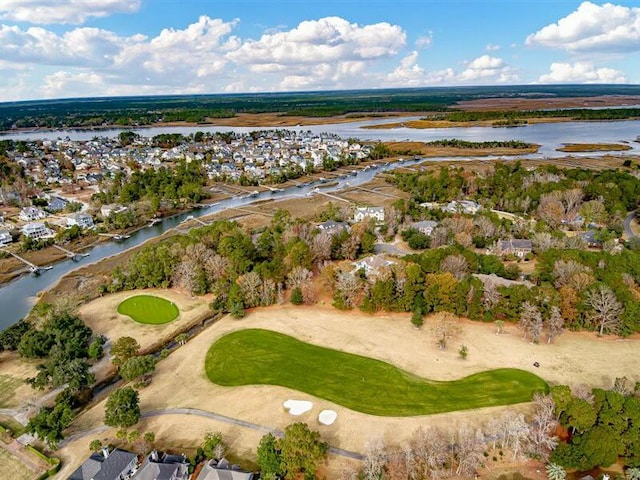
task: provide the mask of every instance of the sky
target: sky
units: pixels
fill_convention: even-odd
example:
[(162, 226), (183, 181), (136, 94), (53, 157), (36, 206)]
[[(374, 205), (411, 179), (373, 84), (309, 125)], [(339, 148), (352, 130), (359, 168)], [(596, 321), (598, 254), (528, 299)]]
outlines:
[(93, 96), (298, 91), (429, 86), (574, 83), (640, 83), (640, 4), (636, 1), (613, 2), (549, 0), (279, 0), (0, 0), (0, 101)]

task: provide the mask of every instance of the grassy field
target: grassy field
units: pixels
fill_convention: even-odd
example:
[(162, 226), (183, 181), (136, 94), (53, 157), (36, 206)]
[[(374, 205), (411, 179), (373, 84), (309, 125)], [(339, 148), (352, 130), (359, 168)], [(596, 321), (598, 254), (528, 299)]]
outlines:
[(15, 406), (12, 402), (15, 394), (15, 390), (20, 386), (24, 384), (24, 382), (22, 379), (0, 374), (0, 408), (6, 408), (10, 407)]
[(613, 151), (624, 151), (631, 150), (631, 146), (622, 144), (601, 143), (601, 144), (582, 143), (580, 144), (566, 144), (562, 147), (555, 149), (558, 151), (571, 153), (578, 152), (590, 152)]
[(175, 320), (179, 314), (179, 310), (175, 304), (165, 299), (156, 296), (148, 295), (138, 295), (129, 298), (120, 303), (117, 309), (118, 313), (128, 316), (137, 322), (147, 324), (164, 324)]
[(4, 479), (19, 480), (28, 480), (37, 478), (37, 475), (28, 468), (18, 459), (2, 448), (0, 448), (0, 478)]
[(279, 333), (257, 329), (249, 329), (231, 333), (221, 338), (211, 346), (206, 356), (205, 365), (207, 377), (214, 383), (224, 386), (235, 386), (261, 384), (284, 386), (328, 400), (360, 412), (382, 416), (413, 416), (519, 403), (530, 401), (534, 392), (547, 390), (547, 384), (538, 376), (522, 370), (505, 368), (487, 371), (449, 382), (438, 382), (418, 377), (382, 361), (312, 345)]

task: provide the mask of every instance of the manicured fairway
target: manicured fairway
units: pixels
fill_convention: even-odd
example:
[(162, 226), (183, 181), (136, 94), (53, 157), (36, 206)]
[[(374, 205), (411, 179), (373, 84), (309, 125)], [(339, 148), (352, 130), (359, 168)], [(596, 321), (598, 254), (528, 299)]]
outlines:
[(147, 324), (164, 324), (175, 320), (179, 314), (179, 310), (175, 304), (165, 299), (150, 295), (138, 295), (129, 298), (120, 303), (117, 309), (118, 313), (128, 316), (137, 322)]
[(412, 416), (519, 403), (530, 401), (535, 391), (547, 391), (548, 386), (540, 377), (522, 370), (505, 368), (478, 373), (458, 380), (446, 382), (433, 381), (418, 377), (382, 361), (312, 345), (279, 333), (257, 329), (248, 329), (231, 333), (221, 338), (210, 347), (205, 360), (206, 375), (211, 381), (222, 386), (234, 386), (263, 384), (284, 386), (328, 400), (360, 412), (383, 416)]

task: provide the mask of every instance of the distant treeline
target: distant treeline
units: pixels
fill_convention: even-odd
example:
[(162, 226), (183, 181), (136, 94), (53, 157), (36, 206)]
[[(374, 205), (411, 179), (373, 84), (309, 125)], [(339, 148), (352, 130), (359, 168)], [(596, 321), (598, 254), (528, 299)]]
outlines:
[(472, 112), (460, 111), (451, 112), (442, 118), (454, 122), (464, 122), (488, 120), (497, 120), (501, 121), (508, 120), (525, 120), (529, 118), (570, 118), (576, 120), (619, 120), (640, 117), (640, 108), (608, 108), (604, 109), (572, 109), (550, 110), (510, 111), (474, 111)]
[(425, 143), (427, 146), (451, 148), (476, 149), (497, 148), (527, 149), (533, 147), (533, 144), (516, 140), (500, 141), (489, 141), (475, 142), (456, 139), (443, 139)]
[[(231, 117), (239, 113), (279, 113), (285, 115), (318, 116), (388, 112), (446, 111), (461, 101), (488, 98), (534, 98), (612, 95), (640, 95), (640, 87), (631, 85), (613, 86), (592, 85), (586, 86), (557, 85), (553, 86), (536, 86), (534, 91), (531, 86), (461, 87), (315, 92), (252, 94), (169, 96), (125, 97), (50, 100), (5, 103), (0, 105), (0, 129), (31, 127), (61, 128), (68, 127), (96, 127), (104, 125), (146, 125), (162, 121), (183, 121), (202, 123), (212, 118)], [(535, 112), (536, 116), (569, 116), (579, 119), (617, 119), (638, 116), (640, 111), (632, 109), (608, 109), (604, 110), (567, 110)], [(531, 112), (453, 112), (450, 120), (469, 121), (475, 119), (490, 119), (501, 120), (531, 116)]]

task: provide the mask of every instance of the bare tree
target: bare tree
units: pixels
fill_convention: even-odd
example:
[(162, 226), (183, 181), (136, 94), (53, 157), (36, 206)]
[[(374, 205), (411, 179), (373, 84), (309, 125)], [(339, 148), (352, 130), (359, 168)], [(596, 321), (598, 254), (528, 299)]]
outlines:
[(273, 305), (276, 301), (277, 285), (273, 279), (268, 278), (263, 280), (260, 286), (260, 305), (264, 306)]
[(177, 265), (172, 274), (172, 281), (173, 285), (184, 290), (190, 294), (188, 295), (193, 295), (196, 288), (196, 279), (198, 266), (193, 259), (186, 257)]
[(339, 272), (337, 275), (335, 285), (335, 289), (339, 291), (345, 302), (345, 306), (350, 308), (354, 306), (362, 290), (362, 284), (358, 278), (353, 274), (349, 272)]
[(287, 287), (291, 289), (297, 288), (301, 288), (311, 281), (312, 273), (307, 269), (301, 266), (297, 266), (292, 269), (287, 276)]
[(537, 253), (541, 253), (549, 249), (554, 248), (561, 248), (563, 244), (562, 240), (557, 238), (553, 236), (548, 232), (537, 232), (532, 239), (532, 244), (534, 249)]
[(558, 438), (554, 435), (558, 424), (555, 414), (555, 410), (556, 406), (552, 396), (548, 394), (535, 393), (534, 398), (535, 411), (530, 428), (530, 441), (528, 447), (528, 454), (547, 460), (550, 452), (554, 450), (558, 443)]
[(554, 285), (558, 288), (566, 286), (579, 290), (584, 287), (593, 282), (592, 272), (590, 268), (580, 263), (573, 260), (557, 260), (554, 264), (553, 272), (554, 280)]
[(457, 463), (456, 475), (465, 476), (470, 476), (475, 474), (482, 464), (484, 458), (483, 453), (485, 445), (485, 440), (484, 435), (479, 429), (475, 432), (468, 427), (464, 427), (459, 430), (457, 442), (455, 450)]
[(448, 341), (458, 333), (459, 329), (456, 323), (456, 319), (454, 315), (448, 312), (441, 312), (434, 328), (434, 331), (438, 340), (438, 344), (442, 350), (446, 349)]
[(492, 221), (487, 217), (482, 215), (476, 217), (473, 222), (475, 229), (475, 234), (486, 239), (489, 238), (494, 238), (498, 236), (498, 229)]
[(485, 310), (490, 311), (493, 307), (499, 303), (502, 298), (502, 296), (498, 289), (498, 287), (495, 282), (490, 280), (484, 283), (483, 297), (482, 300)]
[(332, 239), (331, 235), (325, 232), (322, 232), (315, 236), (312, 241), (311, 246), (312, 261), (315, 267), (322, 265), (323, 263), (331, 258), (331, 249)]
[(541, 314), (537, 306), (533, 305), (527, 301), (522, 304), (520, 316), (519, 325), (524, 331), (524, 338), (531, 337), (531, 341), (535, 343), (538, 342), (542, 331), (543, 322)]
[(547, 321), (547, 343), (551, 343), (553, 339), (561, 334), (564, 330), (564, 320), (561, 314), (559, 306), (552, 306), (549, 318)]
[(594, 404), (593, 403), (595, 399), (593, 392), (593, 388), (585, 383), (582, 383), (572, 386), (571, 391), (572, 395), (576, 398), (584, 400), (590, 404)]
[(500, 434), (499, 441), (503, 448), (511, 450), (514, 460), (520, 457), (522, 453), (526, 450), (530, 434), (530, 426), (525, 420), (524, 415), (512, 411), (508, 411), (499, 418)]
[(448, 228), (443, 226), (439, 226), (434, 228), (431, 235), (431, 248), (437, 248), (441, 246), (448, 245), (450, 242), (450, 238), (451, 234)]
[(249, 308), (259, 306), (261, 302), (261, 292), (262, 280), (257, 272), (250, 272), (239, 277), (237, 281), (241, 291), (247, 307)]
[(426, 428), (420, 427), (413, 432), (409, 443), (413, 456), (414, 469), (420, 478), (430, 478), (435, 480), (446, 477), (447, 472), (445, 466), (449, 457), (449, 445), (443, 432), (436, 428), (428, 427)]
[(538, 210), (538, 216), (543, 220), (553, 227), (559, 226), (563, 221), (568, 222), (572, 221), (579, 213), (582, 202), (583, 194), (580, 189), (571, 189), (562, 191), (554, 191), (547, 194), (543, 194), (540, 198)]
[(214, 282), (227, 277), (229, 272), (230, 266), (230, 262), (227, 258), (219, 254), (215, 254), (207, 258), (203, 266), (206, 273), (209, 279)]
[(444, 272), (448, 272), (452, 274), (459, 281), (465, 278), (468, 272), (468, 263), (463, 255), (450, 255), (445, 257), (440, 264), (440, 270)]
[(399, 210), (394, 207), (390, 207), (385, 209), (385, 223), (387, 224), (388, 230), (389, 235), (395, 235), (402, 220), (402, 214)]
[(626, 396), (630, 395), (634, 392), (635, 388), (635, 383), (631, 380), (625, 376), (621, 377), (616, 377), (614, 381), (614, 386), (613, 384), (612, 390)]
[(383, 438), (379, 437), (368, 441), (365, 448), (363, 463), (363, 472), (365, 480), (377, 480), (382, 478), (386, 461), (386, 457), (385, 453), (386, 445)]
[(622, 305), (617, 299), (614, 292), (607, 285), (600, 285), (588, 291), (586, 300), (586, 304), (592, 309), (588, 315), (591, 321), (599, 329), (599, 335), (606, 333), (617, 333), (621, 324), (621, 315), (624, 309)]

